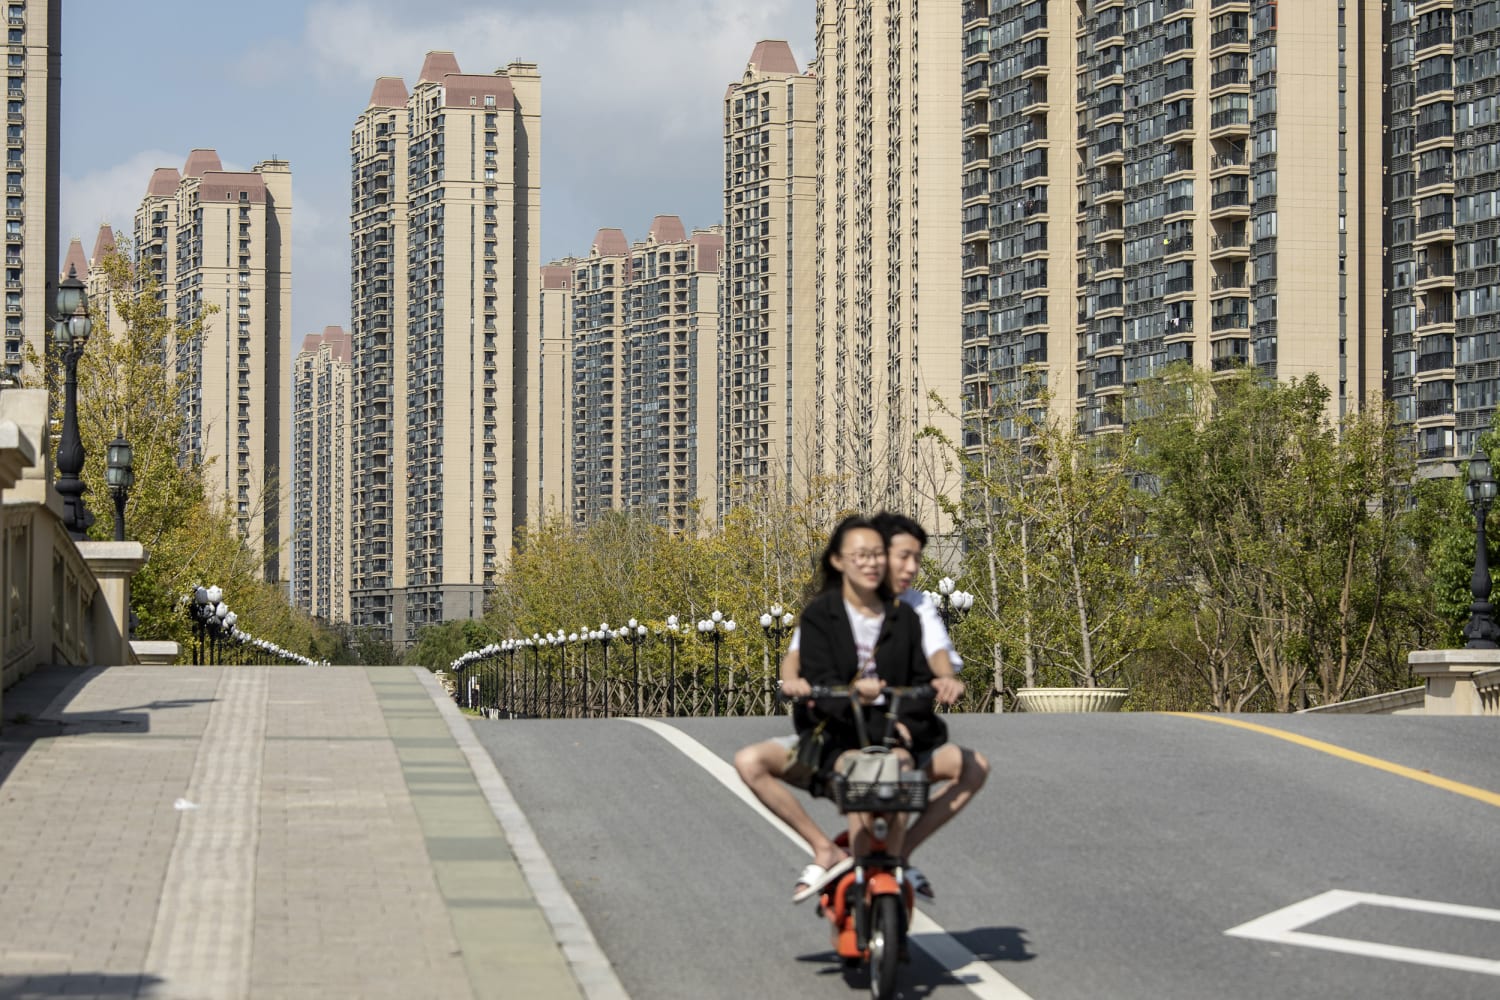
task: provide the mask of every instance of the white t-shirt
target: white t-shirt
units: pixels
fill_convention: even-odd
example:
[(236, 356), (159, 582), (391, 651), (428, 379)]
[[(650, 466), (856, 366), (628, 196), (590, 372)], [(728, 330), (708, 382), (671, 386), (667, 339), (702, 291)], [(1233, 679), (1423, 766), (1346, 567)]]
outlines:
[(846, 600), (844, 602), (857, 652), (858, 676), (862, 678), (876, 677), (875, 650), (885, 618), (883, 613), (872, 618), (863, 614)]
[[(921, 591), (913, 589), (905, 592), (899, 599), (917, 613), (922, 626), (923, 654), (929, 658), (941, 650), (946, 650), (955, 675), (960, 673), (964, 665), (956, 651), (934, 603)], [(798, 650), (800, 646), (800, 627), (794, 631), (787, 651)], [(850, 615), (851, 622), (857, 617), (851, 610)]]

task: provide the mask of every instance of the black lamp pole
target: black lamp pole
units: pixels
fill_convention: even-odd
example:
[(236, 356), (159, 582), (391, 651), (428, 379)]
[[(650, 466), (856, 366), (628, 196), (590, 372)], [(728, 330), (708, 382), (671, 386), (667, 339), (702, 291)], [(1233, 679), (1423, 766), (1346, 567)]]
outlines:
[(639, 716), (643, 714), (643, 701), (641, 693), (638, 656), (639, 648), (646, 640), (648, 629), (635, 619), (630, 619), (622, 633), (622, 639), (631, 647), (632, 685), (632, 700), (635, 715)]
[(84, 540), (94, 517), (86, 511), (82, 497), (87, 488), (80, 477), (85, 457), (77, 422), (77, 366), (88, 340), (92, 325), (85, 289), (71, 267), (68, 276), (60, 282), (56, 305), (58, 314), (54, 321), (53, 340), (65, 368), (64, 423), (56, 458), (58, 477), (55, 489), (63, 497), (64, 511), (63, 521), (72, 539)]
[(1475, 515), (1476, 529), (1475, 565), (1471, 581), (1471, 616), (1463, 631), (1467, 640), (1466, 649), (1500, 649), (1500, 626), (1495, 621), (1493, 604), (1489, 601), (1492, 585), (1487, 556), (1486, 523), (1488, 513), (1497, 493), (1497, 487), (1487, 455), (1481, 450), (1476, 449), (1469, 463), (1464, 495)]
[(125, 509), (129, 492), (133, 484), (133, 455), (131, 446), (121, 435), (108, 445), (107, 457), (106, 480), (115, 505), (114, 534), (114, 541), (125, 541)]

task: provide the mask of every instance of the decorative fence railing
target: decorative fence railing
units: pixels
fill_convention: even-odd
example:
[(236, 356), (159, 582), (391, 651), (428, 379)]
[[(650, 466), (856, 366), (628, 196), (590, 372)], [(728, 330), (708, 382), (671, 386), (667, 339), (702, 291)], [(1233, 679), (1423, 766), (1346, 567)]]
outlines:
[(1488, 716), (1500, 716), (1500, 668), (1497, 668), (1474, 675), (1475, 688), (1480, 700), (1481, 714)]

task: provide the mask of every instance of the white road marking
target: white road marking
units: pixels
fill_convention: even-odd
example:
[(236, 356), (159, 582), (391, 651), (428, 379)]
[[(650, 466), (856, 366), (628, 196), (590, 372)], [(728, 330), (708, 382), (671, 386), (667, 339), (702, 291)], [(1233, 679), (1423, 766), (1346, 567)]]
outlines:
[(1348, 954), (1385, 959), (1461, 971), (1500, 976), (1500, 959), (1491, 959), (1305, 932), (1297, 929), (1359, 905), (1369, 905), (1416, 912), (1496, 922), (1500, 922), (1500, 910), (1402, 897), (1342, 890), (1331, 890), (1225, 931), (1228, 936), (1315, 948)]
[[(1027, 994), (967, 949), (941, 926), (919, 910), (914, 912), (909, 941), (925, 952), (954, 978), (983, 1000), (1032, 1000)], [(764, 806), (741, 780), (732, 765), (677, 728), (655, 719), (627, 718), (632, 722), (656, 733), (705, 770), (722, 785), (805, 852), (811, 854), (811, 850), (802, 838)]]

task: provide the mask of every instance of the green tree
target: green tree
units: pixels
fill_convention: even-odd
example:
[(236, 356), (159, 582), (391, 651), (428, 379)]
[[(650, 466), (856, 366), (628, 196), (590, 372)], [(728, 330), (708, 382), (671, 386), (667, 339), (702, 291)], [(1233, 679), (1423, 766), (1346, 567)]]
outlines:
[(1179, 588), (1183, 625), (1170, 645), (1205, 681), (1212, 707), (1225, 712), (1249, 708), (1263, 691), (1276, 711), (1290, 711), (1295, 700), (1337, 701), (1367, 686), (1382, 612), (1401, 577), (1401, 490), (1411, 479), (1411, 460), (1384, 411), (1375, 407), (1352, 415), (1334, 427), (1325, 418), (1330, 393), (1316, 378), (1267, 383), (1251, 370), (1226, 376), (1180, 370), (1142, 386), (1132, 430), (1140, 443), (1140, 462), (1158, 489), (1149, 527)]
[(259, 557), (237, 533), (226, 503), (212, 500), (205, 489), (205, 467), (180, 461), (183, 418), (179, 405), (180, 376), (173, 374), (176, 345), (202, 335), (202, 319), (184, 327), (171, 319), (152, 279), (139, 278), (128, 256), (114, 251), (94, 265), (103, 272), (106, 302), (95, 303), (95, 332), (78, 366), (78, 414), (81, 437), (88, 457), (83, 474), (95, 523), (90, 534), (97, 538), (112, 538), (112, 501), (104, 478), (108, 443), (118, 435), (127, 439), (133, 448), (134, 482), (125, 511), (126, 537), (142, 542), (150, 559), (132, 583), (132, 606), (139, 619), (138, 638), (177, 640), (189, 656), (193, 628), (180, 599), (201, 582), (221, 585), (244, 630), (294, 651), (334, 652), (341, 646), (338, 637), (291, 608), (279, 586), (258, 579)]

